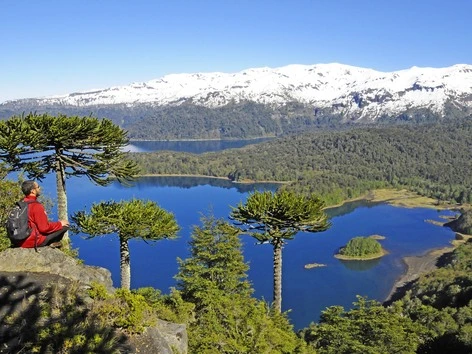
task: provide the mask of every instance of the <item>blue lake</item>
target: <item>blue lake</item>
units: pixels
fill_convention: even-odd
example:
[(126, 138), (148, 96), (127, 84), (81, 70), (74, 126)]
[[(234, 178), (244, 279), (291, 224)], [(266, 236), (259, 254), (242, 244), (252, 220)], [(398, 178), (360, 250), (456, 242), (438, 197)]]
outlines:
[[(385, 299), (397, 278), (406, 270), (402, 257), (423, 254), (430, 249), (447, 246), (455, 235), (451, 230), (425, 222), (426, 219), (441, 220), (440, 215), (450, 215), (451, 213), (422, 208), (407, 209), (381, 204), (376, 205), (358, 203), (330, 210), (332, 227), (325, 232), (312, 234), (299, 234), (285, 245), (283, 252), (283, 310), (291, 310), (289, 316), (296, 329), (301, 329), (313, 321), (317, 321), (322, 310), (331, 305), (342, 305), (349, 309), (357, 294), (381, 301)], [(232, 206), (245, 201), (249, 192), (255, 189), (276, 190), (276, 184), (249, 185), (233, 184), (229, 181), (207, 178), (147, 177), (141, 179), (131, 187), (125, 187), (115, 183), (107, 187), (97, 187), (84, 178), (75, 178), (67, 181), (67, 187), (70, 213), (80, 210), (89, 210), (92, 203), (104, 200), (123, 200), (138, 198), (156, 201), (160, 206), (173, 213), (182, 229), (177, 240), (162, 240), (153, 245), (137, 240), (130, 241), (131, 263), (131, 288), (152, 286), (167, 294), (176, 283), (174, 277), (178, 270), (177, 257), (184, 258), (188, 257), (188, 243), (193, 225), (199, 225), (202, 214), (210, 214), (227, 219)], [(119, 285), (119, 244), (116, 236), (105, 236), (87, 240), (79, 236), (72, 236), (73, 247), (79, 249), (79, 255), (86, 264), (106, 267), (111, 271), (115, 287)], [(255, 296), (272, 301), (272, 247), (268, 245), (255, 245), (255, 239), (243, 236), (244, 257), (250, 266), (249, 277), (255, 289)], [(333, 257), (337, 250), (354, 236), (366, 236), (379, 233), (387, 238), (380, 242), (390, 253), (381, 259), (365, 262), (343, 262)], [(45, 194), (55, 199), (55, 181), (52, 175), (42, 182)], [(310, 263), (324, 263), (326, 267), (304, 269), (304, 265)]]

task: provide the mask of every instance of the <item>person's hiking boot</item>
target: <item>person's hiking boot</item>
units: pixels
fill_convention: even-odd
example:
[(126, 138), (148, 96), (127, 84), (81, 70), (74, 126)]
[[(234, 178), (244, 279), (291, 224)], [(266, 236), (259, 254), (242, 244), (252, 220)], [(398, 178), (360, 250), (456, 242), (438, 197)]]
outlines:
[(58, 241), (59, 242), (54, 242), (50, 244), (49, 243), (49, 247), (54, 248), (61, 248), (62, 246), (62, 242)]

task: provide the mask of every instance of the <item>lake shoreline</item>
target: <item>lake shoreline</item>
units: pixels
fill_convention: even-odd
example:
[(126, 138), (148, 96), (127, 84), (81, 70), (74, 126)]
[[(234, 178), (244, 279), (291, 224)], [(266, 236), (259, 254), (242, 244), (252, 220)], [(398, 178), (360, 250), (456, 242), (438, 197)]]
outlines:
[(388, 254), (387, 250), (382, 249), (382, 252), (371, 255), (362, 257), (350, 256), (343, 255), (339, 253), (334, 255), (334, 257), (341, 260), (350, 261), (367, 261), (371, 260), (378, 259)]
[(228, 181), (235, 184), (264, 184), (268, 183), (275, 184), (281, 184), (279, 185), (291, 183), (290, 182), (282, 181), (260, 181), (244, 180), (234, 181), (227, 177), (223, 177), (203, 175), (189, 174), (191, 175), (173, 174), (141, 174), (137, 176), (137, 178), (144, 177), (186, 177), (207, 178)]
[(277, 137), (276, 135), (268, 135), (270, 136), (257, 137), (243, 138), (245, 139), (237, 138), (227, 138), (223, 139), (219, 138), (204, 138), (198, 139), (200, 138), (190, 139), (165, 139), (161, 140), (147, 139), (130, 139), (129, 142), (131, 144), (134, 142), (183, 142), (181, 143), (190, 142), (218, 142), (247, 141), (251, 141), (265, 139), (273, 139)]
[[(331, 205), (324, 209), (329, 209), (339, 207), (347, 203), (363, 200), (372, 202), (385, 203), (394, 206), (408, 208), (426, 208), (442, 210), (451, 209), (457, 209), (459, 206), (448, 204), (437, 204), (437, 200), (420, 196), (415, 193), (406, 190), (386, 189), (380, 189), (371, 191), (359, 197), (344, 201), (336, 205)], [(407, 256), (402, 259), (406, 267), (405, 271), (397, 278), (385, 300), (386, 303), (405, 290), (409, 283), (419, 278), (420, 275), (438, 268), (436, 264), (441, 256), (454, 250), (457, 246), (456, 244), (442, 248), (429, 250), (425, 254), (417, 256)], [(158, 174), (145, 174), (138, 177), (202, 177), (230, 181), (228, 177), (223, 177), (196, 175)], [(272, 181), (259, 181), (255, 183), (277, 183), (282, 184), (288, 182)], [(231, 181), (234, 183), (254, 183), (254, 181)]]
[(425, 254), (418, 256), (408, 256), (403, 258), (402, 260), (406, 266), (405, 272), (396, 280), (384, 302), (385, 304), (395, 300), (401, 296), (411, 287), (412, 283), (422, 275), (435, 270), (441, 267), (438, 263), (440, 263), (440, 259), (447, 254), (452, 252), (460, 245), (472, 238), (472, 235), (467, 235), (456, 232), (456, 239), (452, 241), (450, 246), (428, 250)]
[(423, 274), (433, 271), (438, 268), (437, 264), (440, 257), (452, 251), (457, 247), (454, 246), (449, 246), (430, 250), (423, 255), (415, 256), (408, 256), (403, 258), (402, 261), (406, 266), (405, 272), (396, 280), (384, 302), (388, 302), (394, 300), (404, 293), (411, 285), (411, 283), (418, 279)]
[(347, 203), (363, 200), (376, 203), (385, 203), (394, 206), (408, 208), (417, 208), (415, 207), (431, 208), (441, 210), (447, 210), (456, 209), (467, 205), (453, 205), (446, 203), (438, 204), (436, 199), (421, 196), (405, 189), (394, 189), (384, 188), (380, 189), (372, 190), (361, 196), (343, 201), (335, 205), (329, 205), (324, 209), (328, 209), (340, 207)]
[[(438, 204), (436, 199), (421, 196), (413, 192), (403, 189), (400, 190), (384, 188), (384, 189), (371, 190), (365, 194), (355, 198), (345, 200), (337, 204), (326, 206), (325, 210), (337, 208), (342, 206), (348, 203), (363, 200), (376, 203), (385, 203), (394, 206), (408, 208), (422, 207), (427, 208), (433, 208), (439, 210), (448, 210), (457, 209), (463, 207), (470, 207), (470, 205), (453, 205), (446, 203)], [(269, 183), (282, 185), (291, 183), (291, 181), (276, 181), (266, 180), (262, 181), (246, 180), (242, 180), (234, 181), (227, 177), (190, 174), (189, 175), (175, 174), (141, 174), (136, 176), (137, 178), (144, 177), (185, 177), (208, 178), (228, 181), (237, 184), (260, 184)]]

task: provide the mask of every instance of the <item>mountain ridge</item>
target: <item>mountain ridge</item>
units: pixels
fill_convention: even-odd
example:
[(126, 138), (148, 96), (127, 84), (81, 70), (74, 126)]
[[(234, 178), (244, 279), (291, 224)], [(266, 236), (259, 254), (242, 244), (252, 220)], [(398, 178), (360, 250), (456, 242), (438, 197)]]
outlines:
[[(337, 63), (308, 65), (294, 64), (276, 68), (251, 68), (235, 73), (214, 72), (210, 73), (172, 74), (144, 82), (55, 96), (8, 101), (0, 105), (1, 117), (28, 111), (49, 112), (62, 112), (76, 114), (93, 111), (105, 113), (126, 128), (134, 129), (133, 124), (139, 124), (142, 131), (145, 125), (163, 124), (163, 130), (167, 130), (166, 124), (174, 124), (172, 128), (190, 121), (198, 126), (198, 133), (186, 132), (179, 136), (175, 131), (151, 136), (139, 134), (139, 138), (229, 138), (265, 136), (303, 129), (328, 122), (344, 123), (348, 122), (373, 123), (384, 121), (425, 121), (468, 116), (472, 114), (472, 65), (458, 64), (443, 68), (426, 68), (414, 67), (398, 71), (384, 72)], [(253, 131), (245, 134), (228, 133), (227, 124), (235, 125), (239, 129)], [(253, 120), (260, 116), (264, 116), (264, 122), (260, 124)], [(218, 121), (220, 115), (226, 116), (225, 121)], [(257, 129), (252, 129), (251, 124), (259, 124)], [(168, 122), (170, 114), (175, 123)]]

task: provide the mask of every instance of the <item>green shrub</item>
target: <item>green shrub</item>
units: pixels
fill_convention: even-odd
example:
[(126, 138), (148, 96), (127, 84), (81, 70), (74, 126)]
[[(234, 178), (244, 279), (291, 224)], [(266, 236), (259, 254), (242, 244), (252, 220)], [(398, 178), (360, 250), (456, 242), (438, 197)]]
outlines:
[(115, 294), (108, 294), (103, 285), (98, 284), (94, 284), (89, 291), (89, 295), (96, 300), (92, 312), (99, 319), (101, 323), (124, 329), (129, 333), (142, 333), (146, 327), (152, 326), (156, 324), (158, 318), (166, 321), (180, 323), (187, 323), (193, 314), (194, 305), (183, 300), (178, 291), (172, 291), (170, 295), (162, 295), (160, 291), (150, 287), (142, 288), (135, 290), (120, 289), (116, 290)]
[[(18, 183), (13, 181), (5, 180), (0, 180), (0, 224), (2, 227), (0, 227), (0, 252), (10, 247), (11, 245), (10, 241), (7, 236), (5, 227), (2, 226), (5, 224), (9, 212), (13, 207), (15, 202), (21, 199), (23, 195), (20, 188)], [(0, 176), (2, 176), (2, 170), (0, 165)]]
[(413, 354), (421, 343), (426, 331), (425, 327), (404, 315), (400, 306), (383, 307), (380, 303), (358, 296), (358, 301), (354, 303), (354, 308), (347, 311), (341, 306), (332, 306), (323, 311), (319, 323), (313, 323), (301, 332), (302, 337), (320, 354), (361, 354), (396, 353)]
[(104, 300), (111, 297), (104, 285), (100, 283), (96, 282), (92, 282), (91, 284), (91, 288), (88, 290), (88, 294), (92, 299), (97, 300)]
[(156, 313), (156, 316), (160, 319), (176, 323), (186, 323), (194, 317), (194, 311), (195, 305), (189, 302), (183, 300), (180, 292), (172, 288), (170, 295), (162, 295), (160, 290), (150, 287), (145, 287), (132, 291), (144, 297), (147, 302), (153, 309)]
[(131, 291), (124, 289), (118, 289), (114, 296), (96, 303), (92, 311), (103, 323), (108, 323), (114, 327), (118, 327), (123, 329), (130, 333), (142, 333), (146, 327), (154, 325), (156, 322), (156, 318), (153, 314), (152, 307), (150, 306), (142, 295), (132, 293)]

